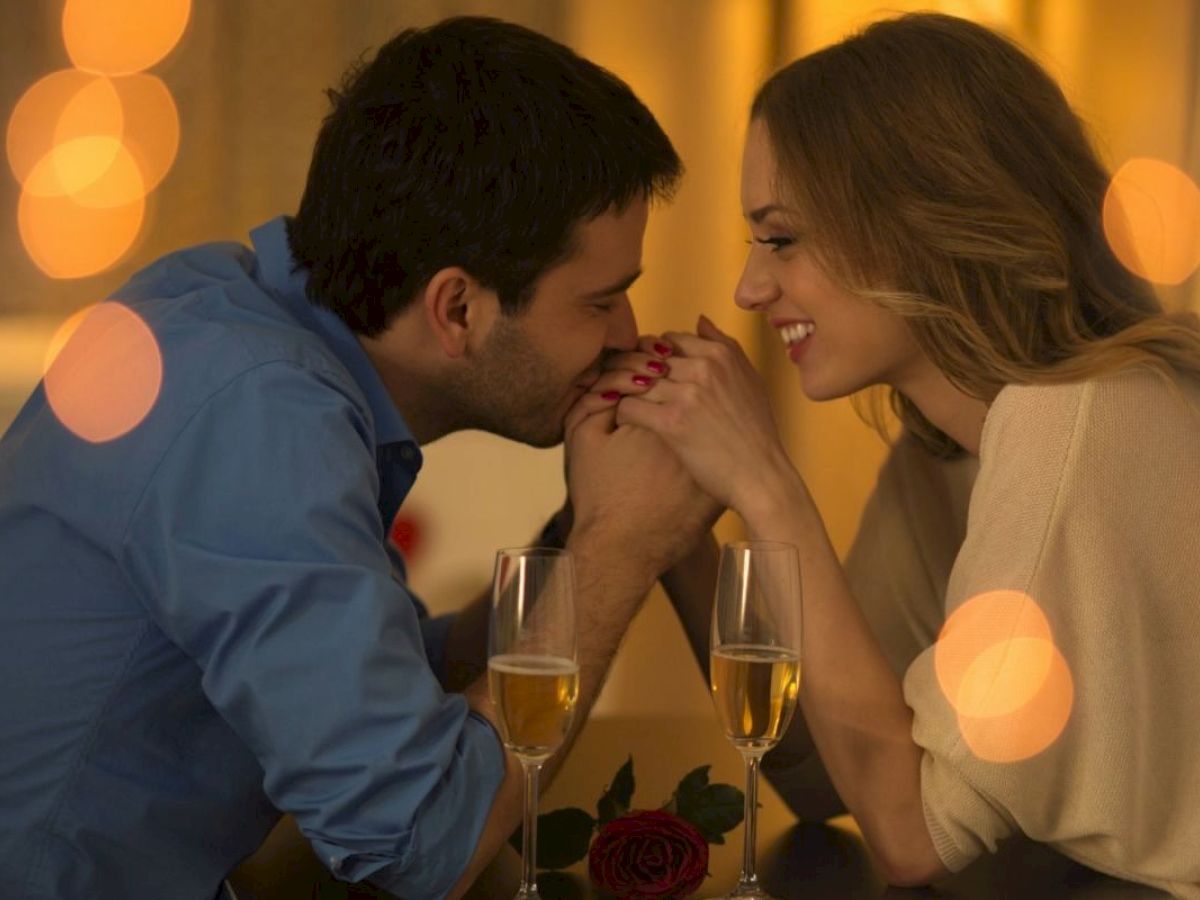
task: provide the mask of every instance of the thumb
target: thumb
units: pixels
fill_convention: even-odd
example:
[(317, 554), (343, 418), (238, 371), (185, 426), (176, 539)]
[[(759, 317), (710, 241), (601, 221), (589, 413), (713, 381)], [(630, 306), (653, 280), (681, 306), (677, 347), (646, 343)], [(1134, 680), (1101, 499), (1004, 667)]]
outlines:
[(570, 453), (574, 447), (582, 443), (594, 442), (615, 429), (616, 408), (615, 404), (608, 403), (597, 409), (578, 415), (565, 434), (566, 451)]
[(701, 314), (698, 318), (697, 323), (697, 336), (711, 340), (718, 340), (729, 341), (733, 339), (720, 329), (705, 315)]

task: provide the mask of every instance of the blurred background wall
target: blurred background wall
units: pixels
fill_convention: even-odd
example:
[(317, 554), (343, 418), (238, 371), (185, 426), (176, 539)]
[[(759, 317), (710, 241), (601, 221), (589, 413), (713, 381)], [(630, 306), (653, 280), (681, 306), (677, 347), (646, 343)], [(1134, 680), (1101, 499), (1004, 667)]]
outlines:
[[(141, 266), (174, 247), (211, 240), (246, 240), (247, 229), (298, 204), (314, 136), (326, 109), (324, 89), (337, 83), (345, 67), (401, 29), (456, 14), (487, 14), (516, 21), (559, 39), (625, 78), (660, 118), (685, 160), (688, 177), (674, 204), (653, 213), (635, 303), (644, 333), (692, 327), (702, 311), (743, 341), (768, 380), (793, 457), (813, 489), (838, 548), (846, 548), (886, 445), (855, 416), (848, 401), (815, 406), (804, 401), (775, 335), (730, 302), (746, 246), (738, 199), (738, 165), (747, 109), (756, 86), (779, 65), (830, 42), (876, 17), (916, 9), (935, 9), (997, 26), (1023, 43), (1058, 77), (1114, 170), (1135, 158), (1152, 157), (1196, 178), (1200, 170), (1200, 0), (896, 0), (883, 6), (871, 0), (211, 0), (193, 5), (165, 0), (0, 0), (0, 112), (5, 116), (9, 171), (0, 181), (0, 428), (5, 428), (38, 380), (54, 335), (71, 314), (105, 297)], [(486, 584), (495, 547), (527, 542), (563, 498), (560, 451), (534, 451), (475, 432), (448, 437), (427, 448), (426, 470), (403, 512), (411, 526), (413, 583), (434, 610), (454, 609)], [(598, 711), (668, 716), (708, 712), (708, 698), (664, 598), (655, 594), (634, 624)], [(115, 79), (132, 143), (125, 149), (86, 137), (111, 104), (112, 89), (70, 67), (145, 73)], [(54, 129), (65, 143), (56, 171), (74, 165), (82, 207), (35, 188)], [(1184, 211), (1168, 221), (1155, 206), (1159, 231), (1146, 240), (1184, 241), (1184, 256), (1200, 245), (1186, 180), (1168, 189)], [(116, 208), (83, 182), (120, 175), (123, 165), (146, 197)], [(1200, 308), (1197, 277), (1187, 274), (1160, 288), (1169, 306)], [(82, 88), (70, 110), (74, 125), (53, 124), (36, 107)], [(737, 535), (738, 523), (726, 517), (718, 527), (723, 538)]]

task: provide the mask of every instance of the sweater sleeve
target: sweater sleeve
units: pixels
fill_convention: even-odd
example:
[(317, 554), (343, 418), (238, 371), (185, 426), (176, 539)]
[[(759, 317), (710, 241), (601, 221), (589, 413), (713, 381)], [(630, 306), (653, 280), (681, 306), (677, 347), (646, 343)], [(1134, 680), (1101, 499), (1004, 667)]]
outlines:
[(846, 557), (845, 570), (851, 590), (897, 676), (902, 676), (915, 657), (935, 640), (943, 615), (943, 601), (952, 566), (965, 536), (967, 503), (978, 466), (974, 457), (965, 456), (952, 460), (937, 459), (928, 453), (910, 433), (899, 437), (880, 471), (878, 482), (864, 509), (853, 544)]
[(1191, 409), (1180, 391), (1149, 372), (1129, 371), (1078, 385), (1009, 387), (997, 397), (986, 421), (964, 543), (950, 575), (942, 636), (914, 660), (905, 677), (905, 697), (914, 711), (914, 739), (925, 751), (921, 775), (926, 822), (942, 861), (953, 871), (1018, 831), (1096, 869), (1189, 896), (1200, 896), (1200, 765), (1193, 749), (1200, 740), (1200, 703), (1192, 686), (1200, 679), (1197, 627), (1200, 623), (1200, 406)]

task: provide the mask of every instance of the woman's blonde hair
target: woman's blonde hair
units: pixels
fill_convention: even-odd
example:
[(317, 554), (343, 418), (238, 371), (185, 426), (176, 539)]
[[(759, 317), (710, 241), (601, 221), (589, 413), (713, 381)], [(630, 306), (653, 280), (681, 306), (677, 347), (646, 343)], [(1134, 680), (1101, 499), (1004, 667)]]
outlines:
[[(780, 173), (780, 189), (803, 217), (802, 228), (831, 275), (846, 287), (905, 317), (921, 349), (964, 392), (989, 402), (1005, 384), (1075, 382), (1133, 364), (1200, 376), (1200, 328), (1194, 315), (1165, 313), (1149, 285), (1129, 272), (1115, 259), (1103, 234), (1102, 206), (1109, 178), (1056, 82), (1015, 44), (982, 26), (945, 15), (922, 13), (874, 23), (855, 36), (796, 61), (775, 74), (759, 91), (750, 114), (765, 124)], [(890, 402), (903, 423), (938, 455), (955, 455), (961, 448), (927, 421), (909, 399), (893, 390)]]

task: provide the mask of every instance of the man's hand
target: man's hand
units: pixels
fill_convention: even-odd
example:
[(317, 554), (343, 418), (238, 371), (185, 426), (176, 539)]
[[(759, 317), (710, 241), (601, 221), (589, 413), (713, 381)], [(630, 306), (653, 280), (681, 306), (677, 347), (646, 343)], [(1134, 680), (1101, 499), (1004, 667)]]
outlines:
[(569, 413), (565, 430), (568, 490), (574, 515), (574, 534), (584, 530), (635, 563), (642, 561), (655, 577), (670, 568), (691, 549), (718, 517), (722, 509), (693, 482), (675, 455), (660, 439), (641, 427), (615, 424), (616, 402), (608, 391), (587, 393)]

